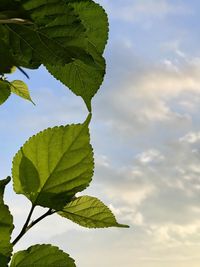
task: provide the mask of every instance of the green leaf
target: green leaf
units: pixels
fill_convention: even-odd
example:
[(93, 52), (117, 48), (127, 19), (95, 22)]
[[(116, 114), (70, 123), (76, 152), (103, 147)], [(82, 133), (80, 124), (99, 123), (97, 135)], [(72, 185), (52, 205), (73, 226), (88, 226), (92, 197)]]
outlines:
[(5, 178), (7, 179), (1, 180), (0, 181), (0, 204), (4, 203), (3, 202), (3, 198), (4, 192), (6, 185), (10, 182), (11, 178), (9, 177)]
[(5, 204), (0, 204), (0, 259), (1, 267), (7, 267), (7, 263), (9, 262), (12, 252), (12, 245), (10, 241), (11, 234), (13, 229), (13, 219), (9, 211), (8, 206), (4, 205)]
[[(23, 8), (28, 12), (31, 20), (38, 28), (42, 33), (55, 41), (59, 45), (66, 48), (70, 49), (72, 59), (71, 62), (76, 59), (80, 59), (88, 63), (93, 65), (94, 61), (88, 53), (88, 37), (86, 33), (86, 28), (84, 27), (82, 22), (74, 11), (74, 8), (66, 3), (65, 1), (55, 0), (48, 1), (44, 0), (37, 0), (39, 1), (31, 0), (23, 0), (22, 3)], [(46, 63), (45, 61), (41, 63)], [(52, 64), (55, 65), (55, 62)]]
[(87, 120), (82, 124), (62, 126), (47, 129), (32, 137), (28, 140), (18, 152), (14, 158), (12, 172), (14, 183), (14, 189), (16, 193), (23, 194), (30, 199), (33, 205), (38, 205), (55, 209), (62, 209), (66, 203), (70, 201), (75, 194), (85, 189), (89, 184), (92, 178), (94, 165), (92, 148), (89, 142), (90, 141), (88, 125), (90, 120), (90, 115)]
[(110, 209), (98, 199), (94, 197), (87, 196), (83, 196), (77, 198), (69, 203), (64, 207), (62, 211), (58, 212), (58, 214), (84, 227), (93, 228), (118, 227), (128, 227), (127, 225), (119, 224), (116, 220)]
[(13, 220), (12, 216), (9, 211), (8, 206), (5, 205), (3, 199), (3, 198), (5, 187), (10, 181), (10, 177), (8, 177), (8, 178), (4, 180), (0, 180), (0, 266), (3, 267), (7, 267), (7, 265), (10, 260), (10, 259), (12, 252), (12, 245), (10, 241), (12, 230), (13, 232)]
[(0, 105), (4, 103), (9, 97), (11, 93), (10, 87), (8, 82), (0, 79)]
[(2, 30), (3, 34), (3, 39), (11, 48), (13, 52), (13, 55), (20, 66), (31, 68), (37, 68), (41, 63), (45, 64), (56, 65), (54, 63), (63, 65), (72, 62), (76, 59), (80, 59), (93, 65), (93, 60), (87, 51), (87, 37), (85, 33), (85, 29), (74, 13), (73, 8), (69, 7), (64, 1), (54, 0), (50, 1), (42, 0), (34, 1), (36, 0), (24, 0), (20, 2), (21, 6), (27, 13), (29, 15), (30, 23), (26, 25), (6, 24)]
[(105, 61), (102, 55), (104, 49), (107, 42), (108, 36), (108, 21), (107, 16), (103, 8), (99, 5), (90, 0), (84, 1), (76, 0), (74, 1), (68, 1), (69, 5), (73, 7), (75, 11), (81, 20), (86, 29), (86, 33), (88, 37), (88, 51), (92, 56), (94, 60), (95, 65), (88, 64), (78, 59), (71, 63), (67, 64), (63, 67), (64, 66), (55, 66), (45, 65), (48, 70), (53, 76), (59, 80), (73, 91), (77, 96), (81, 96), (85, 102), (89, 111), (91, 111), (91, 100), (98, 90), (102, 83), (105, 73)]
[(90, 43), (89, 45), (90, 53), (93, 57), (95, 62), (96, 62), (96, 66), (91, 66), (90, 64), (86, 64), (80, 60), (76, 60), (72, 63), (68, 64), (64, 66), (57, 66), (45, 65), (47, 69), (55, 78), (59, 80), (70, 89), (74, 93), (78, 96), (82, 97), (87, 107), (89, 112), (91, 111), (91, 100), (98, 90), (103, 81), (105, 73), (105, 60), (100, 54), (96, 52), (94, 47)]
[(34, 103), (31, 98), (28, 87), (23, 81), (19, 80), (15, 80), (11, 82), (10, 83), (11, 92), (21, 97), (22, 98), (23, 98), (30, 101), (34, 104)]
[(48, 267), (52, 266), (57, 267), (55, 266), (62, 267), (74, 267), (76, 266), (73, 259), (66, 253), (54, 246), (48, 245), (36, 245), (31, 247), (26, 250), (17, 252), (13, 257), (11, 263), (10, 267), (29, 267), (27, 266), (34, 267), (32, 266), (39, 267)]
[(10, 73), (13, 67), (14, 63), (14, 61), (9, 50), (9, 49), (4, 42), (0, 40), (0, 73), (1, 75), (5, 73)]
[(0, 25), (0, 30), (1, 38), (11, 50), (17, 66), (21, 66), (29, 68), (37, 68), (43, 63), (51, 74), (72, 90), (75, 94), (82, 97), (86, 104), (89, 111), (91, 111), (91, 99), (96, 93), (102, 83), (105, 73), (105, 61), (102, 55), (108, 36), (108, 21), (106, 13), (101, 6), (90, 0), (84, 1), (77, 0), (65, 1), (53, 0), (49, 1), (43, 0), (22, 0), (20, 3), (22, 11), (22, 18), (29, 18), (30, 25), (7, 24), (4, 26)]
[[(55, 63), (59, 65), (59, 64), (63, 65), (67, 63), (73, 62), (75, 58), (80, 58), (84, 59), (88, 61), (90, 57), (84, 50), (78, 47), (69, 46), (65, 46), (55, 40), (51, 37), (46, 34), (45, 31), (38, 28), (34, 25), (27, 26), (23, 25), (16, 25), (7, 25), (5, 26), (7, 30), (8, 36), (6, 37), (13, 41), (11, 45), (12, 49), (16, 54), (15, 57), (16, 57), (18, 53), (18, 62), (24, 64), (20, 64), (20, 66), (29, 67), (30, 61), (34, 58), (36, 58), (36, 67), (40, 61), (44, 64), (50, 64), (54, 65)], [(24, 59), (28, 59), (29, 61), (23, 63)]]
[(109, 26), (108, 22), (108, 18), (106, 13), (104, 9), (97, 3), (91, 0), (68, 0), (68, 3), (73, 7), (75, 11), (78, 15), (86, 29), (86, 32), (90, 42), (94, 45), (98, 52), (103, 53), (106, 44), (108, 39)]
[(9, 70), (8, 74), (11, 74), (15, 72), (17, 68), (15, 67), (17, 66), (11, 66), (13, 67)]

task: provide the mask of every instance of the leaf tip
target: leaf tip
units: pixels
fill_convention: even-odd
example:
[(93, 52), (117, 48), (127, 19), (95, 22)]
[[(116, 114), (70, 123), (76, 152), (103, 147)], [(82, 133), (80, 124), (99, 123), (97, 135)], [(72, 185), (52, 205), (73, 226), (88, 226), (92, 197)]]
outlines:
[(9, 175), (5, 180), (7, 184), (11, 181), (11, 177)]
[(34, 103), (32, 99), (30, 99), (30, 102), (35, 106), (36, 106), (35, 101)]
[(91, 100), (89, 101), (86, 99), (84, 99), (84, 101), (86, 105), (89, 112), (91, 113), (92, 109), (91, 104)]
[(6, 179), (2, 180), (0, 180), (0, 187), (3, 186), (4, 187), (11, 181), (11, 177), (9, 175)]

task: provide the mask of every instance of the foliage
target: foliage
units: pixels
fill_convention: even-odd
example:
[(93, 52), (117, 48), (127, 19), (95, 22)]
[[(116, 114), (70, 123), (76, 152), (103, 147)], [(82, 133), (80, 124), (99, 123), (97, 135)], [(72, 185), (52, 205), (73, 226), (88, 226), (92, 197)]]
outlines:
[[(10, 261), (10, 267), (33, 266), (75, 266), (74, 260), (66, 253), (51, 245), (36, 245), (12, 255), (13, 247), (23, 236), (30, 229), (46, 217), (56, 214), (72, 221), (84, 227), (93, 228), (116, 227), (128, 227), (117, 222), (110, 209), (97, 198), (89, 196), (76, 196), (77, 193), (83, 191), (91, 182), (94, 170), (93, 150), (90, 141), (89, 126), (91, 118), (91, 100), (98, 90), (103, 80), (105, 73), (105, 61), (103, 54), (108, 37), (108, 20), (104, 9), (98, 4), (90, 0), (0, 0), (0, 105), (4, 103), (13, 93), (33, 103), (27, 85), (21, 80), (8, 81), (7, 76), (18, 68), (28, 77), (23, 68), (36, 69), (43, 65), (55, 78), (59, 80), (77, 95), (82, 97), (90, 113), (83, 124), (75, 124), (51, 128), (42, 131), (29, 139), (19, 150), (13, 158), (12, 175), (14, 190), (17, 194), (24, 194), (31, 202), (31, 209), (19, 235), (11, 243), (11, 236), (13, 228), (13, 218), (4, 202), (3, 196), (5, 187), (10, 181), (10, 177), (0, 181), (0, 267), (7, 267)], [(31, 221), (34, 210), (37, 205), (48, 209), (45, 213), (35, 220)]]
[(14, 227), (13, 226), (13, 219), (11, 214), (10, 214), (8, 206), (5, 205), (3, 198), (5, 186), (10, 182), (10, 178), (6, 178), (8, 179), (2, 180), (0, 182), (0, 263), (2, 267), (7, 265), (11, 256), (12, 250), (12, 245), (10, 240), (11, 238), (11, 234)]
[[(49, 1), (43, 0), (22, 0), (20, 1), (2, 1), (0, 4), (0, 28), (0, 50), (6, 60), (0, 69), (0, 73), (8, 73), (12, 66), (17, 66), (36, 69), (42, 64), (48, 69), (50, 73), (71, 89), (75, 94), (82, 97), (86, 104), (90, 112), (91, 110), (91, 100), (101, 85), (105, 72), (105, 61), (102, 55), (107, 41), (108, 33), (108, 25), (107, 16), (102, 7), (90, 0), (64, 0), (66, 1), (54, 0)], [(16, 16), (12, 17), (14, 11)], [(20, 17), (15, 18), (19, 13)]]
[(60, 266), (75, 267), (75, 264), (73, 259), (69, 257), (70, 256), (57, 248), (57, 247), (49, 245), (36, 245), (31, 247), (24, 251), (20, 251), (15, 254), (12, 259), (10, 267), (14, 267), (35, 266)]

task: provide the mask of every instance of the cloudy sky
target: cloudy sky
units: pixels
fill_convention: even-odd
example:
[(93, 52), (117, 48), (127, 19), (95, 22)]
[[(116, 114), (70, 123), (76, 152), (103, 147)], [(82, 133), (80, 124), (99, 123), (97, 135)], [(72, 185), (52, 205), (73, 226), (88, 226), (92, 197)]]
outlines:
[[(200, 263), (199, 249), (200, 245), (200, 50), (199, 43), (200, 39), (199, 22), (200, 2), (196, 0), (98, 0), (108, 12), (110, 21), (110, 38), (105, 54), (107, 61), (107, 73), (104, 84), (93, 101), (93, 120), (91, 126), (91, 136), (95, 154), (96, 168), (93, 182), (85, 193), (99, 197), (112, 209), (121, 223), (130, 224), (130, 229), (86, 230), (55, 215), (37, 226), (17, 245), (16, 249), (23, 249), (35, 243), (52, 243), (60, 247), (76, 259), (77, 267), (131, 267), (135, 266), (146, 267), (199, 267)], [(10, 174), (12, 157), (29, 136), (47, 127), (51, 126), (84, 121), (87, 111), (83, 102), (51, 77), (44, 68), (37, 71), (27, 71), (31, 78), (27, 81), (36, 106), (22, 100), (13, 95), (0, 109), (1, 122), (0, 154), (1, 178)], [(22, 196), (15, 196), (10, 185), (7, 191), (6, 198), (15, 217), (16, 227), (14, 234), (16, 236), (31, 204)], [(16, 73), (13, 78), (25, 79), (20, 73)]]

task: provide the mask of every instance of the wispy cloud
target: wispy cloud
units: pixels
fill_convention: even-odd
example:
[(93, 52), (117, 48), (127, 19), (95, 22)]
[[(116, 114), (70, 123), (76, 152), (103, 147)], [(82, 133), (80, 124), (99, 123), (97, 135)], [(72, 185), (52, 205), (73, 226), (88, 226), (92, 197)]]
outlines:
[(179, 125), (180, 129), (186, 127), (190, 127), (192, 118), (195, 112), (199, 111), (200, 89), (200, 77), (199, 79), (200, 63), (199, 58), (191, 58), (184, 54), (182, 58), (183, 52), (180, 51), (181, 55), (175, 54), (173, 60), (164, 60), (159, 63), (149, 64), (143, 59), (135, 58), (135, 64), (138, 64), (140, 72), (134, 70), (136, 69), (128, 65), (126, 75), (122, 74), (112, 86), (112, 90), (105, 92), (100, 101), (105, 103), (102, 110), (99, 105), (99, 116), (109, 123), (111, 128), (119, 128), (118, 130), (131, 135), (138, 131), (149, 131), (152, 127), (156, 127), (160, 124), (174, 130), (175, 125)]

